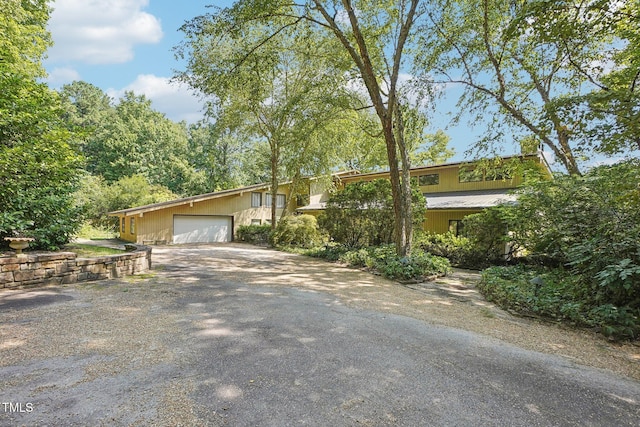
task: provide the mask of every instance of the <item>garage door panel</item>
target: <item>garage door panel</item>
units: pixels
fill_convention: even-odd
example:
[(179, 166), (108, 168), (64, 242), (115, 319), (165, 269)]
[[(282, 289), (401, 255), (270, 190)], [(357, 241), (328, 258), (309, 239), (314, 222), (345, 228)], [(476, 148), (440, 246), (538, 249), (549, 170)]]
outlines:
[(173, 243), (203, 243), (226, 242), (231, 241), (232, 235), (232, 221), (231, 217), (225, 216), (181, 216), (176, 215), (174, 218), (174, 224)]

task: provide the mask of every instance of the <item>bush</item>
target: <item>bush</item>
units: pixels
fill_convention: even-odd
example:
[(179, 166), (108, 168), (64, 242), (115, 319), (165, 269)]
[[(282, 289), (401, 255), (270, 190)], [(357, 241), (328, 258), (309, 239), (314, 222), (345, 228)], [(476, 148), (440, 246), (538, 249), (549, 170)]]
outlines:
[(279, 221), (274, 231), (271, 235), (271, 243), (275, 246), (288, 246), (306, 248), (313, 248), (323, 243), (323, 237), (319, 231), (317, 221), (315, 217), (311, 215), (297, 215), (295, 216), (286, 216)]
[(243, 242), (255, 244), (265, 244), (269, 242), (270, 238), (271, 230), (271, 226), (267, 224), (268, 225), (249, 225), (239, 226), (236, 233), (236, 240)]
[(509, 267), (494, 267), (484, 270), (478, 288), (486, 298), (504, 308), (523, 314), (530, 314), (565, 321), (578, 326), (595, 327), (606, 336), (615, 339), (634, 339), (640, 335), (640, 310), (627, 306), (618, 307), (612, 304), (603, 304), (584, 296), (584, 285), (579, 276), (570, 275), (567, 271), (561, 268), (552, 269), (520, 265)]
[(306, 253), (309, 255), (342, 262), (350, 266), (361, 268), (367, 268), (378, 272), (387, 278), (394, 280), (421, 280), (428, 277), (447, 274), (450, 270), (450, 262), (445, 258), (435, 256), (419, 250), (414, 250), (410, 256), (400, 257), (396, 254), (394, 245), (387, 245), (350, 250), (342, 245), (328, 245), (323, 248)]
[(485, 268), (490, 264), (484, 255), (484, 252), (478, 249), (468, 237), (458, 236), (450, 232), (444, 234), (424, 233), (417, 235), (414, 241), (414, 247), (437, 256), (446, 258), (454, 265), (460, 267), (478, 269)]
[[(350, 248), (358, 248), (393, 243), (394, 222), (393, 201), (390, 182), (386, 178), (372, 181), (351, 183), (341, 190), (332, 195), (327, 202), (325, 211), (321, 214), (318, 220), (321, 228), (326, 231), (333, 240)], [(417, 227), (423, 223), (426, 203), (424, 197), (416, 187), (412, 194), (412, 203), (414, 223)]]

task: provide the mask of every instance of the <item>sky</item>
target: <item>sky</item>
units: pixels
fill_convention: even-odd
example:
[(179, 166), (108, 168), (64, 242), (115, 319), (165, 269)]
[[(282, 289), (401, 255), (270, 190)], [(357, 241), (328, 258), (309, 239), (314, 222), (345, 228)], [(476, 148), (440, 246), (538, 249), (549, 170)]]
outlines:
[[(226, 7), (232, 4), (231, 0), (89, 0), (56, 0), (51, 2), (54, 9), (49, 22), (49, 28), (54, 44), (49, 50), (44, 64), (49, 76), (47, 81), (50, 87), (57, 89), (76, 80), (81, 80), (99, 87), (116, 101), (127, 91), (133, 91), (137, 94), (143, 94), (152, 101), (153, 108), (175, 121), (195, 122), (203, 117), (201, 101), (187, 87), (169, 82), (175, 71), (184, 69), (184, 65), (175, 58), (172, 49), (181, 42), (183, 33), (178, 30), (184, 23), (197, 16), (213, 11), (208, 5)], [(464, 154), (482, 130), (464, 122), (454, 127), (447, 128), (450, 113), (455, 110), (456, 97), (452, 90), (450, 96), (440, 102), (438, 110), (431, 119), (430, 133), (442, 128), (451, 138), (450, 147), (454, 148), (456, 155), (450, 160), (457, 161), (469, 158)], [(508, 148), (503, 154), (516, 154), (515, 148)]]

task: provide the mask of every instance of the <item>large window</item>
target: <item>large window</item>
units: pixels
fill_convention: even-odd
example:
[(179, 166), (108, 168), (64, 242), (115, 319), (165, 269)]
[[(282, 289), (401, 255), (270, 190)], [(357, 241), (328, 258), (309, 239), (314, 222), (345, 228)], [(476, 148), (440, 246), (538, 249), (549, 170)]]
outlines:
[(491, 170), (487, 171), (485, 175), (485, 180), (488, 181), (500, 181), (512, 179), (512, 178), (511, 174), (507, 171), (501, 168), (493, 170)]
[(262, 193), (254, 192), (252, 193), (251, 194), (251, 207), (260, 207), (262, 204)]
[(133, 218), (130, 218), (130, 232), (131, 234), (135, 234), (135, 218), (131, 217)]
[[(284, 208), (286, 205), (286, 195), (282, 194), (277, 194), (276, 197), (276, 207), (279, 208)], [(271, 207), (272, 205), (272, 195), (271, 193), (267, 193), (266, 195), (265, 193), (265, 206), (267, 207)]]
[(472, 182), (478, 182), (483, 180), (483, 175), (482, 170), (478, 169), (469, 169), (463, 168), (459, 170), (459, 183)]
[(121, 224), (121, 233), (125, 233), (126, 231), (126, 221), (125, 217), (122, 217)]
[(421, 186), (438, 185), (439, 183), (439, 174), (426, 174), (428, 175), (423, 175), (419, 176), (419, 185)]

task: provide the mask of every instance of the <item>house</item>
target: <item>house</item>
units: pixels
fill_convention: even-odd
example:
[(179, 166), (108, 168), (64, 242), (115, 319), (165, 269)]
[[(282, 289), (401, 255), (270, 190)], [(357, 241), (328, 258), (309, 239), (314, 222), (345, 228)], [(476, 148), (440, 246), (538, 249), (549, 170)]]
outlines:
[[(215, 192), (111, 212), (108, 214), (119, 218), (120, 236), (122, 240), (144, 244), (166, 244), (225, 242), (232, 241), (236, 230), (240, 225), (263, 224), (270, 223), (272, 198), (269, 184), (257, 184), (251, 186)], [(509, 176), (498, 169), (487, 170), (476, 164), (457, 162), (411, 169), (411, 178), (416, 179), (427, 200), (426, 230), (441, 233), (451, 230), (457, 232), (464, 216), (479, 212), (484, 208), (513, 200), (513, 196), (507, 193), (522, 182), (522, 176)], [(279, 185), (276, 198), (277, 216), (281, 216), (284, 209), (317, 215), (322, 211), (329, 196), (328, 185), (317, 179), (307, 179), (308, 194), (297, 197), (294, 202), (290, 201), (290, 182)], [(389, 171), (363, 174), (353, 171), (335, 173), (332, 178), (337, 187), (358, 181), (388, 178)], [(504, 163), (521, 158), (532, 161), (545, 173), (550, 173), (542, 156), (533, 155), (504, 157), (500, 160)]]
[[(249, 186), (204, 194), (158, 203), (110, 212), (108, 215), (118, 217), (120, 238), (126, 241), (142, 244), (167, 244), (226, 242), (232, 241), (238, 227), (242, 225), (267, 224), (271, 222), (271, 208), (273, 201), (269, 184), (257, 184)], [(299, 197), (294, 203), (290, 203), (290, 183), (284, 183), (279, 186), (275, 202), (277, 218), (281, 216), (284, 209), (296, 209), (294, 205), (301, 206), (311, 203), (320, 204), (328, 197), (327, 186), (317, 179), (307, 179), (309, 193), (307, 197)], [(334, 174), (335, 179), (355, 173), (356, 170)]]
[[(481, 212), (483, 209), (501, 204), (515, 202), (515, 197), (511, 192), (523, 183), (523, 174), (511, 172), (516, 164), (526, 163), (547, 177), (551, 177), (551, 172), (545, 159), (541, 154), (527, 155), (507, 156), (485, 162), (456, 162), (413, 168), (409, 171), (411, 178), (416, 181), (427, 202), (427, 211), (424, 224), (424, 230), (440, 234), (450, 231), (457, 235), (462, 225), (462, 219), (468, 215)], [(342, 184), (347, 185), (352, 182), (367, 181), (389, 177), (389, 171), (341, 177)]]

